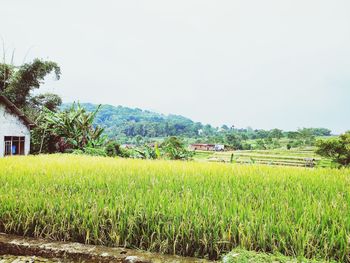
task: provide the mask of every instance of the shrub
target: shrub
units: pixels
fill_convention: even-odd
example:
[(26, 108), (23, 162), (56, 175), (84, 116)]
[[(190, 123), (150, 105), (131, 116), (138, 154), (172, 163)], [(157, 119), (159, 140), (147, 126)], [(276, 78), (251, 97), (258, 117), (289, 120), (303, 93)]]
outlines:
[(349, 166), (350, 164), (350, 131), (349, 131), (345, 133), (336, 138), (333, 138), (325, 140), (318, 140), (316, 143), (317, 148), (316, 153), (320, 155), (331, 159), (336, 163), (337, 163), (342, 166)]
[(105, 151), (107, 156), (113, 157), (117, 156), (124, 157), (129, 157), (128, 151), (122, 148), (118, 142), (114, 141), (110, 141), (106, 144)]
[(81, 155), (100, 156), (107, 156), (107, 155), (104, 149), (102, 148), (85, 147), (83, 150), (78, 149), (73, 151), (72, 150), (72, 154)]
[(184, 144), (181, 140), (176, 137), (168, 137), (161, 145), (162, 152), (163, 152), (165, 157), (172, 160), (186, 160), (192, 157), (193, 156), (193, 152), (187, 150)]

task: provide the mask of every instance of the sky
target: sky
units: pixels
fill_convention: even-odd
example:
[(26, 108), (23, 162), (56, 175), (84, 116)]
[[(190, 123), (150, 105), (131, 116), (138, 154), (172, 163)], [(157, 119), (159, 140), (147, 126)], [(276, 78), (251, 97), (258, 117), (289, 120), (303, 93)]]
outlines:
[(120, 1), (116, 0), (30, 0), (0, 0), (0, 36), (3, 40), (8, 61), (14, 49), (16, 64), (28, 62), (37, 57), (58, 62), (62, 71), (62, 78), (56, 82), (51, 75), (46, 80), (41, 92), (54, 92), (62, 96), (65, 102), (80, 101), (142, 108), (166, 114), (179, 114), (201, 122), (218, 126), (224, 124), (265, 129), (278, 128), (292, 130), (303, 127), (328, 127), (336, 134), (350, 129), (350, 1), (342, 0), (175, 0)]

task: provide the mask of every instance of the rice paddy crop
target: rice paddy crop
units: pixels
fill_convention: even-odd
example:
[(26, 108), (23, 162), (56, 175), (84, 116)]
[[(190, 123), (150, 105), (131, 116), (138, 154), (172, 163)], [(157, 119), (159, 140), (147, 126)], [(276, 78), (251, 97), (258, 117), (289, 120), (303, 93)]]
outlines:
[(334, 259), (350, 263), (350, 170), (316, 169), (254, 165), (249, 166), (232, 164), (160, 161), (131, 160), (65, 155), (8, 158), (0, 159), (0, 231), (30, 236), (112, 246), (123, 246), (174, 254), (216, 258), (236, 247), (252, 250), (311, 258)]

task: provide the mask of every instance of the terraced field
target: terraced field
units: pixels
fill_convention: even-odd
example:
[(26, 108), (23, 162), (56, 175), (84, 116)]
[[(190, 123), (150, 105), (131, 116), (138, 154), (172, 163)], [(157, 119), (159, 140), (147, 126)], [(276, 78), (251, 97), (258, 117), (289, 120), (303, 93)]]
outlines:
[(254, 164), (277, 165), (287, 166), (304, 167), (311, 167), (315, 166), (320, 167), (331, 167), (331, 161), (323, 158), (315, 154), (312, 148), (308, 149), (292, 150), (256, 150), (236, 151), (220, 152), (200, 151), (196, 151), (194, 159), (198, 161), (209, 161), (228, 162), (244, 164)]

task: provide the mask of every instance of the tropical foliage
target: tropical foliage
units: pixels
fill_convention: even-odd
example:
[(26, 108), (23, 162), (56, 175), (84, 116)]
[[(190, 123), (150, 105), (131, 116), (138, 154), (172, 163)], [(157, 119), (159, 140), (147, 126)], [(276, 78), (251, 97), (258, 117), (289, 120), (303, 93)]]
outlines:
[(342, 166), (349, 166), (350, 164), (350, 131), (349, 131), (341, 135), (340, 136), (325, 140), (321, 140), (317, 141), (316, 145), (317, 147), (316, 153), (320, 155), (331, 159), (336, 163)]
[[(28, 63), (18, 66), (12, 64), (6, 64), (4, 63), (0, 64), (0, 92), (2, 93), (12, 102), (19, 108), (23, 110), (31, 109), (30, 102), (35, 103), (36, 100), (34, 94), (33, 96), (31, 92), (36, 89), (39, 89), (45, 78), (48, 74), (53, 73), (57, 80), (61, 75), (61, 71), (59, 66), (55, 62), (38, 59), (34, 59), (32, 62)], [(47, 100), (51, 98), (55, 100), (52, 103), (56, 104), (54, 107), (59, 106), (57, 104), (61, 104), (61, 101), (57, 101), (57, 97), (52, 98), (50, 94), (46, 99), (46, 104), (50, 104)]]
[(193, 152), (187, 150), (187, 149), (184, 143), (179, 139), (175, 137), (170, 137), (166, 139), (165, 139), (163, 143), (161, 144), (161, 148), (163, 152), (165, 157), (172, 160), (186, 160), (193, 156)]
[(47, 134), (56, 138), (57, 148), (60, 152), (64, 152), (75, 149), (84, 151), (85, 148), (95, 148), (102, 147), (107, 139), (102, 135), (103, 129), (97, 126), (94, 128), (93, 123), (94, 119), (99, 109), (99, 107), (93, 112), (87, 112), (86, 109), (78, 105), (73, 104), (69, 109), (63, 111), (55, 112), (45, 109), (42, 117), (43, 119), (44, 130), (46, 130)]

